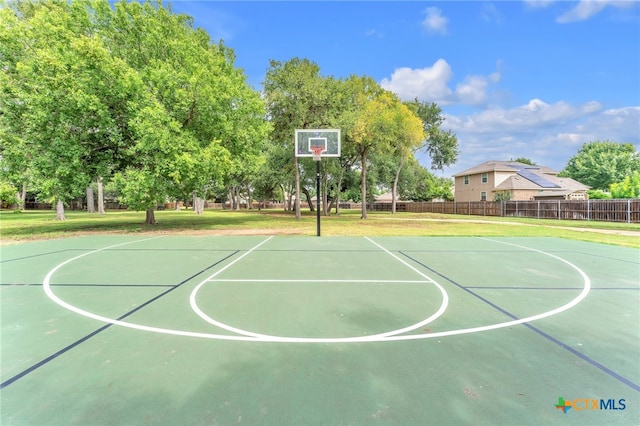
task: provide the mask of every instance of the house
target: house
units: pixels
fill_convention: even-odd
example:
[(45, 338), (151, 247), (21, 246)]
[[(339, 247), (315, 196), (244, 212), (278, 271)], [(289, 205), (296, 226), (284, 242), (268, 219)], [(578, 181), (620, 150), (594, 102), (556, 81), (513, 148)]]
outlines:
[(588, 199), (587, 191), (589, 187), (568, 177), (558, 177), (556, 171), (544, 166), (533, 166), (522, 163), (510, 161), (488, 161), (454, 175), (455, 181), (454, 201), (493, 201), (497, 199), (512, 200), (583, 200)]
[[(390, 203), (393, 201), (393, 197), (391, 192), (388, 192), (375, 196), (375, 201), (380, 203), (384, 202), (385, 203)], [(402, 201), (399, 196), (400, 195), (396, 194), (396, 201)]]

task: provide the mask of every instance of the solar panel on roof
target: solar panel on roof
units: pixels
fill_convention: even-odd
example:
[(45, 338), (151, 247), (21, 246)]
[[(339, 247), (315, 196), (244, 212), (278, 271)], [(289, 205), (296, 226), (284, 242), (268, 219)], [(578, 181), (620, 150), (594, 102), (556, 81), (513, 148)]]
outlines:
[(560, 186), (554, 183), (550, 182), (550, 181), (526, 168), (522, 168), (516, 173), (520, 176), (531, 181), (539, 186), (543, 188), (560, 188)]

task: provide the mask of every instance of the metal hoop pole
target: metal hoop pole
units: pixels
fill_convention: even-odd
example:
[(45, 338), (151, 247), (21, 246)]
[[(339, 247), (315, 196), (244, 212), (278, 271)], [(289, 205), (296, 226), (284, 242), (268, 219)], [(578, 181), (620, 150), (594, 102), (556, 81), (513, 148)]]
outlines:
[(316, 205), (317, 213), (317, 237), (321, 236), (321, 232), (320, 211), (320, 162), (318, 159), (316, 162)]

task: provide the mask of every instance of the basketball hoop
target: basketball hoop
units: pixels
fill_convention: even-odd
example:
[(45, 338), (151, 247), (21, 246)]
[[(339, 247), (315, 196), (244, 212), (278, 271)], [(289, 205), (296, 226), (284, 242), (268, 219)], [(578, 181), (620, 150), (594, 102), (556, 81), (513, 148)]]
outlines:
[(313, 161), (320, 161), (321, 157), (321, 155), (325, 150), (323, 146), (312, 146), (310, 148), (313, 154), (312, 159), (313, 157)]

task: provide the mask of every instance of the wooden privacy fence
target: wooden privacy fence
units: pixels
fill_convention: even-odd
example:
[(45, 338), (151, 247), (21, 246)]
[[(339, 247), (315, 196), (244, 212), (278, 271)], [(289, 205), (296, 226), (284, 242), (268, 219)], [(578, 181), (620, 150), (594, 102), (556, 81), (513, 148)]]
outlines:
[[(399, 201), (396, 205), (396, 212), (431, 213), (508, 217), (523, 217), (545, 219), (598, 221), (640, 223), (640, 199), (623, 199), (618, 200), (557, 200), (486, 202), (482, 201), (470, 202), (456, 202), (452, 201), (440, 202), (409, 202)], [(267, 209), (284, 208), (284, 203), (272, 202), (261, 203), (253, 202), (251, 208), (256, 209), (263, 208)], [(376, 202), (368, 210), (377, 211), (391, 211), (391, 202)], [(52, 209), (52, 205), (48, 203), (42, 203), (26, 202), (26, 209)], [(230, 204), (206, 202), (205, 207), (215, 209), (231, 209)], [(361, 203), (340, 202), (340, 209), (361, 209)], [(111, 202), (107, 202), (104, 207), (109, 210), (120, 209), (126, 209), (125, 205)], [(74, 203), (69, 206), (72, 210), (81, 210), (87, 207), (81, 202)], [(176, 204), (168, 203), (158, 208), (163, 209), (174, 209)], [(242, 204), (240, 209), (246, 209), (248, 205)]]
[[(524, 217), (544, 219), (577, 220), (640, 223), (640, 199), (626, 199), (622, 200), (583, 200), (579, 201), (569, 200), (512, 201), (494, 202), (456, 202), (452, 201), (444, 202), (396, 202), (396, 212), (433, 213), (488, 216), (513, 217)], [(373, 211), (391, 211), (391, 203), (374, 203)]]

